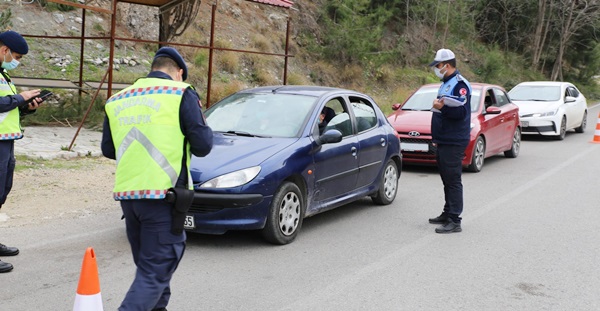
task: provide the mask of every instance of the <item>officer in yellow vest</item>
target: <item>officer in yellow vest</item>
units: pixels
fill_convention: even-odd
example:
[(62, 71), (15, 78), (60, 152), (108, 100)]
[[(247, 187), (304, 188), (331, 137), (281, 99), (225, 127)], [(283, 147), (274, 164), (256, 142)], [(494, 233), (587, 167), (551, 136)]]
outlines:
[(173, 205), (164, 199), (169, 188), (192, 188), (192, 183), (188, 167), (191, 155), (202, 157), (209, 153), (212, 147), (212, 131), (205, 123), (198, 94), (192, 86), (184, 82), (187, 77), (187, 66), (178, 51), (170, 46), (158, 49), (151, 66), (151, 72), (144, 78), (138, 79), (134, 84), (109, 98), (105, 107), (106, 112), (101, 147), (104, 156), (115, 160), (117, 164), (113, 197), (120, 202), (125, 219), (127, 235), (137, 269), (135, 279), (118, 310), (165, 310), (170, 297), (170, 281), (184, 253), (186, 236), (185, 232), (172, 232), (172, 213)]
[[(18, 93), (7, 72), (7, 70), (15, 69), (19, 64), (22, 57), (28, 53), (28, 44), (22, 36), (14, 31), (6, 31), (0, 34), (0, 58), (1, 62), (0, 77), (0, 209), (4, 203), (13, 185), (13, 175), (15, 166), (14, 147), (14, 141), (23, 137), (23, 132), (20, 125), (20, 117), (33, 112), (37, 109), (42, 100), (36, 97), (40, 94), (40, 89), (25, 91)], [(17, 248), (0, 244), (0, 256), (14, 256), (20, 252)], [(0, 261), (0, 273), (12, 271), (13, 266), (9, 263)], [(30, 99), (31, 103), (27, 103)]]

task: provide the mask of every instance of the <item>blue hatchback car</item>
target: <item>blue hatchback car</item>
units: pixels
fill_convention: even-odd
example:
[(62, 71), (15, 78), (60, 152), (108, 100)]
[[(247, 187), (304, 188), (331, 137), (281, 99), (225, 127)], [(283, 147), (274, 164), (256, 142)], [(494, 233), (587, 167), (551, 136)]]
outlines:
[(366, 95), (350, 90), (313, 86), (269, 86), (240, 91), (220, 101), (205, 111), (207, 122), (214, 132), (214, 145), (210, 154), (202, 158), (193, 158), (190, 166), (195, 192), (194, 202), (186, 219), (185, 227), (187, 231), (212, 234), (222, 234), (229, 230), (261, 230), (265, 239), (274, 244), (287, 244), (294, 240), (301, 228), (304, 218), (338, 207), (369, 195), (375, 203), (384, 205), (392, 203), (396, 196), (402, 163), (399, 138), (373, 99)]

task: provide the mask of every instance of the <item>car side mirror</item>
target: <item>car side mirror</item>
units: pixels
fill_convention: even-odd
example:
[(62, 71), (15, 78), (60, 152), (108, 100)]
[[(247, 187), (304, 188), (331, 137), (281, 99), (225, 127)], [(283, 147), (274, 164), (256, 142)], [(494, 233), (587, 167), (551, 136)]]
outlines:
[(576, 100), (576, 98), (571, 96), (566, 96), (565, 99), (565, 103), (569, 103), (577, 101)]
[(499, 114), (501, 113), (501, 109), (497, 107), (493, 106), (486, 108), (486, 114)]
[(326, 131), (322, 135), (318, 137), (317, 142), (319, 145), (331, 143), (336, 143), (341, 141), (342, 139), (342, 134), (339, 130), (335, 129), (330, 129)]
[(392, 110), (396, 111), (396, 110), (400, 109), (402, 105), (398, 103), (392, 105)]

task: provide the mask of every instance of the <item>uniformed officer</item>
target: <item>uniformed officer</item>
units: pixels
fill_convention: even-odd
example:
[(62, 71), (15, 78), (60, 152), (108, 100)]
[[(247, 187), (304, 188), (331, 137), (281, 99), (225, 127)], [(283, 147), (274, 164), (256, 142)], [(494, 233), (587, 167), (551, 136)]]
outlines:
[(170, 46), (158, 49), (151, 66), (151, 72), (144, 78), (138, 79), (133, 85), (110, 97), (107, 101), (101, 148), (104, 156), (116, 160), (117, 164), (115, 176), (114, 199), (120, 201), (126, 224), (127, 235), (137, 269), (135, 279), (118, 310), (165, 310), (170, 298), (170, 281), (184, 253), (186, 236), (185, 231), (179, 234), (172, 232), (172, 204), (165, 201), (167, 189), (175, 187), (191, 189), (192, 185), (189, 167), (191, 154), (201, 157), (209, 153), (212, 147), (212, 130), (205, 124), (198, 95), (192, 86), (184, 82), (187, 77), (187, 66), (178, 51)]
[[(7, 71), (16, 68), (20, 63), (21, 58), (28, 53), (28, 45), (25, 39), (18, 33), (14, 31), (7, 31), (0, 34), (0, 57), (2, 61), (0, 72), (0, 184), (0, 209), (6, 201), (8, 195), (12, 188), (14, 170), (16, 161), (14, 155), (14, 141), (23, 137), (23, 131), (20, 124), (20, 120), (21, 116), (34, 112), (42, 100), (35, 97), (40, 94), (40, 89), (25, 91), (18, 93)], [(0, 244), (0, 256), (14, 256), (20, 252), (17, 248)], [(13, 266), (9, 263), (0, 261), (0, 273), (12, 271)], [(32, 101), (28, 104), (25, 103), (32, 98)]]
[(471, 94), (471, 85), (459, 72), (456, 68), (455, 54), (450, 49), (439, 49), (436, 54), (434, 60), (429, 66), (433, 68), (434, 72), (442, 81), (437, 97), (433, 102), (431, 126), (432, 140), (437, 147), (436, 160), (444, 188), (445, 203), (442, 214), (437, 217), (428, 219), (430, 223), (443, 225), (435, 229), (435, 233), (446, 233), (461, 232), (461, 214), (463, 210), (463, 187), (461, 178), (462, 172), (462, 163), (465, 149), (470, 141), (470, 126), (471, 110), (470, 106)]

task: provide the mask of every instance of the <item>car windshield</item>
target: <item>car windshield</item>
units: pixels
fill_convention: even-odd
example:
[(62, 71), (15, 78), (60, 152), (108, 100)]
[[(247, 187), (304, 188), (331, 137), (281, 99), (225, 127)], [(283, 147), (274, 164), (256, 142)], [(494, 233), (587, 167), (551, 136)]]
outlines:
[(294, 137), (298, 135), (302, 126), (314, 108), (316, 101), (315, 97), (299, 95), (264, 93), (237, 93), (224, 99), (208, 109), (205, 113), (207, 122), (213, 131), (227, 133), (231, 135), (266, 137)]
[(554, 86), (542, 85), (518, 85), (509, 91), (509, 95), (511, 100), (522, 101), (556, 101), (560, 100), (561, 96), (561, 89), (559, 85)]
[[(437, 97), (438, 89), (432, 88), (423, 88), (414, 93), (406, 102), (402, 107), (402, 110), (423, 111), (428, 111), (432, 109), (433, 100)], [(479, 106), (480, 90), (473, 90), (471, 98), (471, 112), (477, 111)]]

